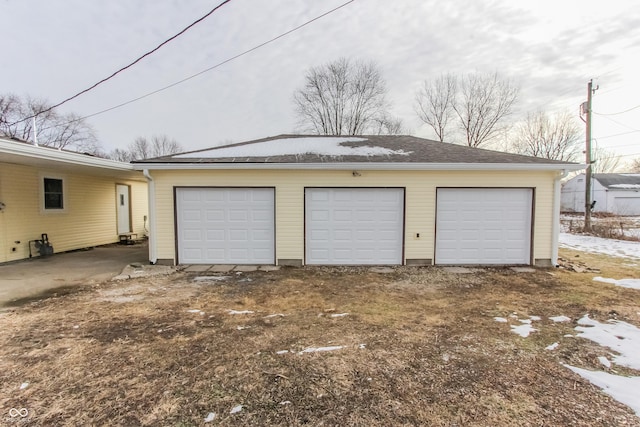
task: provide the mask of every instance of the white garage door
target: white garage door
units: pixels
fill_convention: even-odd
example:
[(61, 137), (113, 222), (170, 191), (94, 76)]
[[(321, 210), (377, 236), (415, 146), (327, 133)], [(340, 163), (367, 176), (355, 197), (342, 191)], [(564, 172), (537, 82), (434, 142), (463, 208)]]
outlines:
[(361, 188), (353, 189), (307, 188), (305, 192), (305, 220), (306, 264), (327, 265), (402, 264), (404, 205), (404, 190), (396, 188)]
[(183, 264), (275, 264), (274, 245), (274, 189), (270, 188), (177, 188), (176, 193), (178, 260)]
[(507, 265), (530, 264), (532, 199), (533, 190), (516, 188), (510, 189), (494, 189), (480, 188), (452, 189), (442, 188), (437, 190), (437, 208), (435, 264), (482, 265)]
[(625, 216), (631, 216), (640, 215), (640, 197), (615, 197), (614, 202), (615, 206), (613, 210), (617, 214)]

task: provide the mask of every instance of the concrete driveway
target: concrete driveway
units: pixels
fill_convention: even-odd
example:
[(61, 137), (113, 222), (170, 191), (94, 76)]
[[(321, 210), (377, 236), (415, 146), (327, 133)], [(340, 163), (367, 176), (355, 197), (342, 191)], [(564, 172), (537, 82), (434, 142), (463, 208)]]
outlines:
[(48, 257), (38, 257), (14, 263), (0, 265), (0, 307), (13, 305), (23, 300), (51, 294), (62, 288), (93, 284), (108, 280), (119, 274), (128, 265), (132, 263), (148, 264), (148, 248), (147, 243), (131, 245), (113, 245), (98, 247), (87, 250), (58, 254)]

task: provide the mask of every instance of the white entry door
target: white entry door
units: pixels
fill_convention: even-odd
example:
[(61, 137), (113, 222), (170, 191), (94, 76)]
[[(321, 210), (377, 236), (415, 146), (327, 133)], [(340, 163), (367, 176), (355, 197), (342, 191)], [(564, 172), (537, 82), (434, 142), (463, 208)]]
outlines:
[(398, 188), (306, 188), (305, 193), (305, 214), (306, 264), (327, 265), (361, 265), (365, 264), (382, 265), (402, 265), (403, 249), (404, 206), (404, 189)]
[(117, 222), (118, 234), (122, 234), (131, 232), (130, 209), (130, 191), (129, 186), (125, 185), (117, 185)]
[(176, 193), (176, 208), (178, 261), (182, 264), (275, 264), (275, 219), (274, 188), (177, 188)]
[(479, 265), (530, 265), (531, 246), (533, 190), (525, 188), (438, 188), (437, 193), (437, 204), (435, 264)]

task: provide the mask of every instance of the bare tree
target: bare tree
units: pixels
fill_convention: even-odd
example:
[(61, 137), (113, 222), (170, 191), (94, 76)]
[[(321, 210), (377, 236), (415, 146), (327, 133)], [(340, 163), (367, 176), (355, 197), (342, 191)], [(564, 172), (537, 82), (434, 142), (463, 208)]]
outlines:
[(453, 106), (455, 101), (457, 82), (457, 78), (452, 74), (446, 74), (431, 82), (425, 80), (422, 87), (415, 96), (416, 102), (414, 108), (420, 120), (431, 127), (434, 131), (439, 141), (444, 142), (449, 128), (449, 123), (454, 114)]
[(640, 158), (635, 158), (637, 159), (632, 160), (630, 166), (630, 171), (634, 173), (640, 173)]
[(469, 74), (462, 78), (459, 85), (460, 91), (459, 96), (453, 107), (459, 119), (460, 128), (465, 132), (468, 147), (478, 147), (499, 135), (504, 129), (502, 122), (511, 114), (518, 95), (519, 89), (508, 80), (501, 79), (497, 73), (487, 75), (475, 73)]
[[(82, 118), (76, 114), (60, 114), (54, 110), (46, 111), (51, 104), (46, 101), (29, 97), (22, 99), (14, 95), (0, 95), (0, 131), (9, 137), (13, 137), (24, 141), (35, 142), (36, 138), (39, 145), (85, 152), (95, 154), (100, 153), (100, 144), (96, 137), (94, 129)], [(35, 119), (23, 120), (23, 118), (36, 115)]]
[(513, 148), (516, 153), (560, 161), (577, 161), (582, 151), (582, 132), (572, 115), (567, 112), (558, 113), (552, 116), (543, 111), (528, 114), (526, 120), (516, 128)]
[(620, 168), (621, 164), (621, 157), (610, 151), (603, 148), (598, 147), (594, 149), (593, 148), (591, 157), (592, 161), (592, 173), (614, 173)]
[(446, 75), (431, 83), (425, 80), (422, 88), (416, 96), (418, 104), (416, 111), (421, 120), (432, 127), (440, 140), (444, 141), (446, 135), (449, 131), (451, 120), (457, 117), (457, 129), (465, 135), (467, 145), (471, 147), (478, 147), (495, 138), (505, 131), (505, 119), (512, 114), (519, 90), (511, 81), (502, 78), (496, 73), (491, 74), (472, 73), (462, 76)]
[(334, 62), (318, 67), (310, 68), (305, 77), (305, 86), (294, 93), (294, 103), (300, 126), (303, 130), (326, 135), (354, 135), (363, 134), (375, 127), (374, 119), (387, 115), (386, 85), (378, 66), (374, 63), (357, 62), (353, 63), (348, 59), (342, 58)]
[(139, 160), (164, 156), (174, 154), (183, 151), (182, 147), (176, 140), (164, 135), (155, 135), (148, 139), (145, 137), (137, 137), (133, 142), (128, 145), (127, 149), (115, 149), (109, 153), (108, 157), (114, 160), (129, 162), (135, 160)]
[(387, 114), (377, 116), (372, 119), (372, 133), (379, 135), (400, 135), (406, 132), (405, 131), (403, 120), (401, 118), (392, 116)]

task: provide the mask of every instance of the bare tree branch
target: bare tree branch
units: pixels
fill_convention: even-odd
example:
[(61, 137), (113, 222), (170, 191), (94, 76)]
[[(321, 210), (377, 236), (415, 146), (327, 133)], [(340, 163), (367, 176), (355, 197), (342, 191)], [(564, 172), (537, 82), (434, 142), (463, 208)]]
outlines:
[(444, 142), (447, 134), (450, 119), (453, 117), (453, 106), (455, 99), (457, 87), (457, 78), (452, 74), (446, 74), (431, 82), (424, 81), (422, 87), (416, 95), (416, 104), (414, 108), (420, 120), (431, 127), (434, 131), (439, 141)]
[(592, 157), (592, 173), (613, 173), (617, 172), (621, 165), (620, 157), (616, 155), (612, 152), (603, 148), (597, 148), (593, 149), (591, 159)]
[[(37, 130), (37, 140), (39, 145), (55, 147), (61, 149), (71, 149), (97, 155), (100, 151), (100, 145), (93, 128), (83, 119), (73, 113), (62, 115), (50, 109), (50, 105), (47, 101), (29, 97), (22, 99), (14, 95), (0, 95), (0, 132), (10, 137), (14, 137), (24, 141), (35, 142), (36, 137), (35, 132)], [(20, 121), (20, 118), (35, 115), (35, 130), (34, 132), (33, 120)]]
[(170, 155), (183, 151), (183, 147), (176, 140), (164, 135), (154, 135), (149, 139), (145, 137), (138, 137), (128, 146), (126, 150), (120, 149), (115, 149), (109, 153), (108, 157), (114, 160), (129, 162), (135, 160), (140, 160)]
[(294, 93), (294, 102), (299, 125), (303, 130), (319, 134), (332, 135), (352, 135), (363, 134), (375, 128), (374, 118), (385, 116), (387, 107), (386, 96), (386, 86), (378, 67), (375, 63), (352, 62), (344, 57), (338, 60), (323, 66), (310, 68), (305, 77), (305, 86)]
[(516, 128), (514, 147), (514, 151), (521, 154), (561, 161), (578, 161), (582, 150), (582, 133), (573, 115), (567, 112), (560, 113), (550, 116), (546, 113), (540, 111), (532, 114), (528, 114), (526, 120)]
[(475, 73), (464, 76), (460, 81), (458, 97), (453, 105), (453, 109), (458, 117), (460, 127), (465, 133), (468, 147), (478, 147), (499, 135), (505, 129), (501, 125), (507, 117), (511, 114), (518, 95), (519, 89), (513, 85), (510, 81), (501, 79), (497, 73), (488, 75)]

